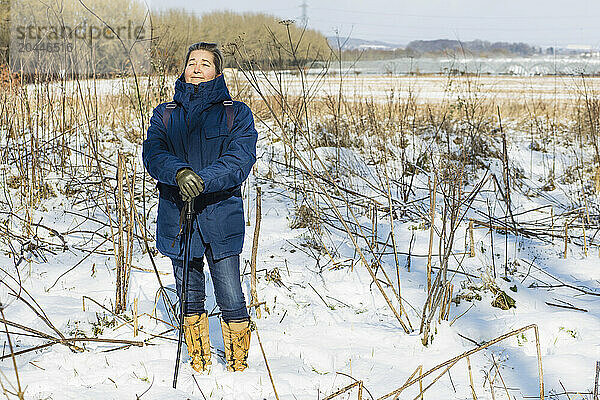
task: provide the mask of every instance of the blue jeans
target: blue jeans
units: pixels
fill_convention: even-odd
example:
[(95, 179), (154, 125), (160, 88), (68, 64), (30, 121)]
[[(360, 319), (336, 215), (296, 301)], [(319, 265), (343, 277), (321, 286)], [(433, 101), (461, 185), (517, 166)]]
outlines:
[[(249, 319), (243, 292), (241, 287), (239, 254), (217, 260), (213, 259), (212, 252), (208, 244), (205, 253), (213, 284), (217, 304), (225, 321)], [(203, 268), (203, 258), (194, 258), (189, 262), (188, 273), (188, 283), (186, 293), (187, 305), (184, 311), (186, 315), (201, 314), (205, 312), (205, 278)], [(173, 265), (177, 292), (181, 305), (181, 291), (183, 272), (183, 260), (171, 259)]]

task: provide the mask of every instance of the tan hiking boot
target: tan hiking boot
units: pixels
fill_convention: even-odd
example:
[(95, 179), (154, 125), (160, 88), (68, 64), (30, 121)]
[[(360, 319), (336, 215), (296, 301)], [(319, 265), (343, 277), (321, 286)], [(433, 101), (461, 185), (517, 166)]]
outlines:
[(228, 371), (242, 371), (248, 367), (247, 360), (250, 343), (251, 334), (250, 327), (250, 321), (248, 320), (226, 322), (221, 319), (221, 323)]
[(184, 317), (184, 332), (188, 353), (192, 360), (191, 365), (194, 370), (200, 372), (209, 370), (211, 363), (211, 353), (209, 335), (209, 325), (207, 313), (204, 313), (200, 315), (193, 315)]

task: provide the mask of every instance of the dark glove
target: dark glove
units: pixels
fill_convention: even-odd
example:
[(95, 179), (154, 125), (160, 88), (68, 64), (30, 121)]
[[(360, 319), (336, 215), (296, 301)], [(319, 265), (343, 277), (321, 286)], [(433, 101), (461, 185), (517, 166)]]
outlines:
[(185, 203), (191, 201), (192, 199), (185, 195), (180, 191), (179, 193), (182, 198), (183, 202)]
[(180, 189), (180, 192), (184, 201), (190, 200), (202, 193), (204, 189), (204, 183), (200, 176), (198, 176), (195, 172), (188, 168), (186, 168), (177, 172), (176, 181)]

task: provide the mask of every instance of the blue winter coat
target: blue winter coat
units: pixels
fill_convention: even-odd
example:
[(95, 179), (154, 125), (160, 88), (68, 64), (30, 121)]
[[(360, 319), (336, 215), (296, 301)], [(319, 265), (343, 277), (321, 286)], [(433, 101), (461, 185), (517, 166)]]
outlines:
[(167, 103), (160, 104), (154, 110), (143, 146), (143, 162), (149, 174), (158, 181), (159, 199), (156, 238), (157, 249), (163, 254), (172, 258), (183, 259), (183, 236), (180, 232), (180, 212), (184, 205), (176, 181), (176, 173), (183, 168), (190, 168), (204, 180), (204, 192), (197, 197), (194, 206), (196, 212), (193, 227), (191, 257), (202, 257), (205, 249), (203, 242), (210, 244), (215, 259), (241, 253), (245, 231), (244, 214), (240, 186), (247, 177), (256, 159), (256, 148), (257, 136), (251, 111), (247, 105), (237, 101), (233, 104), (235, 116), (231, 133), (228, 129), (224, 101), (231, 99), (222, 74), (210, 81), (197, 84), (186, 83), (182, 74), (175, 84), (174, 100), (178, 105), (172, 112), (166, 130), (162, 118)]

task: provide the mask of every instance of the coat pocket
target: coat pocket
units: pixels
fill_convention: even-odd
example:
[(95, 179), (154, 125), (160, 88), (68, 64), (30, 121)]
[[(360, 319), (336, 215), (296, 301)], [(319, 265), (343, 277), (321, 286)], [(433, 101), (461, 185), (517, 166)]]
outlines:
[(204, 142), (202, 146), (204, 159), (208, 164), (213, 163), (216, 159), (222, 155), (226, 148), (228, 140), (228, 132), (221, 127), (216, 126), (204, 130), (202, 141)]
[(212, 128), (204, 129), (204, 134), (205, 138), (210, 139), (216, 138), (222, 136), (227, 136), (228, 132), (225, 130), (219, 127), (210, 127)]
[(174, 202), (164, 198), (160, 198), (159, 201), (157, 216), (157, 238), (166, 238), (172, 240), (177, 238), (180, 230), (179, 219), (180, 221), (180, 210)]
[(177, 258), (181, 256), (181, 238), (179, 235), (179, 210), (175, 204), (164, 198), (160, 198), (158, 209), (156, 245), (157, 249), (164, 255)]
[(228, 239), (235, 236), (244, 235), (245, 231), (245, 226), (243, 204), (241, 197), (231, 196), (218, 204), (215, 214), (219, 215), (219, 226), (222, 239)]

